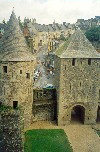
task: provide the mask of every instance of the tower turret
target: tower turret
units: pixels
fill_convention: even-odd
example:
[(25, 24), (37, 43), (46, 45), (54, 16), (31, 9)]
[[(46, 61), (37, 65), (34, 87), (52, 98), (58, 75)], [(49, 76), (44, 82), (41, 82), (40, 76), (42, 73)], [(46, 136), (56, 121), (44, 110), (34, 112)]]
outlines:
[(35, 59), (26, 44), (25, 39), (21, 30), (19, 26), (19, 24), (15, 14), (13, 10), (9, 20), (7, 24), (7, 27), (3, 36), (1, 40), (0, 41), (0, 100), (1, 104), (7, 105), (13, 107), (15, 110), (18, 106), (19, 107), (23, 108), (24, 112), (25, 124), (30, 124), (32, 114), (32, 110), (33, 94), (32, 96), (33, 88), (32, 90), (33, 84), (33, 74), (35, 63)]

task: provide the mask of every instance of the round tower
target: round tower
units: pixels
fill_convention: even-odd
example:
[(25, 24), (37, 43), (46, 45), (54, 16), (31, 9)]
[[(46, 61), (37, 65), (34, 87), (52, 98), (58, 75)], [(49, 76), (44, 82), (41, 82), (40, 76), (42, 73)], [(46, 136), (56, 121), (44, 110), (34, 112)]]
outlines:
[(14, 12), (15, 11), (13, 11), (9, 20), (7, 24), (7, 27), (3, 36), (1, 40), (0, 41), (0, 103), (5, 105), (13, 107), (15, 109), (22, 107), (24, 111), (24, 121), (25, 125), (28, 124), (26, 125), (30, 124), (32, 113), (33, 92), (33, 74), (36, 61), (32, 54), (29, 50), (26, 44), (24, 37), (20, 28), (19, 25), (18, 21)]

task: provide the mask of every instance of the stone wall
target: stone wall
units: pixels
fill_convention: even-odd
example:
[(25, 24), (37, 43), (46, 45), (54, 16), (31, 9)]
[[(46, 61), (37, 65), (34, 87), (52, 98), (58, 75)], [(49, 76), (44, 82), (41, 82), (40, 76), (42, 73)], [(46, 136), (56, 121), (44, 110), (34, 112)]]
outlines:
[(54, 89), (34, 89), (33, 92), (33, 121), (45, 120), (50, 121), (56, 119), (56, 90)]
[[(97, 112), (98, 103), (100, 99), (99, 100), (100, 81), (99, 76), (100, 78), (100, 69), (99, 71), (100, 65), (100, 60), (98, 59), (91, 59), (91, 65), (88, 65), (88, 59), (75, 59), (75, 66), (72, 66), (72, 59), (61, 59), (61, 64), (58, 60), (58, 65), (56, 61), (56, 68), (60, 69), (60, 73), (58, 74), (58, 79), (55, 81), (59, 80), (58, 82), (56, 86), (58, 94), (57, 101), (59, 103), (58, 120), (58, 124), (62, 125), (67, 124), (69, 124), (71, 120), (71, 112), (74, 106), (80, 105), (84, 107), (85, 109), (85, 118), (84, 123), (87, 124), (91, 124), (96, 122)], [(60, 75), (60, 80), (59, 79), (59, 75)]]
[(19, 110), (14, 110), (16, 111), (9, 109), (11, 110), (4, 111), (0, 111), (0, 152), (23, 152), (24, 150), (24, 141), (23, 126), (23, 121), (22, 116)]

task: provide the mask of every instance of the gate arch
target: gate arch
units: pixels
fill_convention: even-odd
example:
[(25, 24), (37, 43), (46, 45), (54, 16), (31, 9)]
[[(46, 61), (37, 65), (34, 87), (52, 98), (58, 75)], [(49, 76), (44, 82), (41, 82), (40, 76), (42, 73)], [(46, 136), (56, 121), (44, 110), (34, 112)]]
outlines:
[(73, 107), (71, 111), (71, 122), (75, 122), (82, 123), (84, 124), (85, 114), (85, 110), (84, 106), (80, 105), (77, 105), (73, 106)]

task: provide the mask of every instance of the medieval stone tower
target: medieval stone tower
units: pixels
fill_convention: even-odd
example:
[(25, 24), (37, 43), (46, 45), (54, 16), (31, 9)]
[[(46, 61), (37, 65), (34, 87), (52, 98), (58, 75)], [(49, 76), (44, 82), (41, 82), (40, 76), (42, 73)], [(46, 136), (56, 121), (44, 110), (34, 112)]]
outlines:
[(1, 40), (0, 41), (0, 103), (5, 105), (10, 106), (16, 109), (17, 107), (22, 108), (23, 108), (24, 112), (24, 120), (25, 125), (28, 124), (26, 125), (30, 124), (32, 113), (33, 91), (32, 86), (33, 88), (33, 75), (35, 63), (35, 60), (33, 56), (27, 47), (25, 40), (21, 31), (19, 25), (18, 21), (15, 15), (14, 11), (13, 11), (9, 20), (7, 24), (7, 27), (3, 36)]
[(95, 124), (97, 119), (97, 112), (99, 108), (100, 110), (100, 53), (96, 52), (94, 48), (91, 44), (86, 38), (84, 34), (78, 28), (75, 33), (56, 51), (55, 68), (55, 83), (57, 90), (57, 96), (58, 114), (57, 112), (58, 118), (58, 124), (60, 125), (64, 125), (68, 124), (73, 121), (75, 117), (85, 124)]

